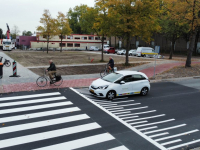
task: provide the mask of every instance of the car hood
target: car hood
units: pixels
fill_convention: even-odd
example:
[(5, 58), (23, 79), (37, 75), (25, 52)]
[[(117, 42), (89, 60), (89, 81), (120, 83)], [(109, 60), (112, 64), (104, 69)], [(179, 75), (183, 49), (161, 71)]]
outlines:
[(98, 80), (93, 81), (91, 85), (92, 86), (95, 88), (98, 88), (100, 86), (110, 85), (111, 83), (112, 82), (107, 82), (107, 81), (100, 79), (96, 79)]

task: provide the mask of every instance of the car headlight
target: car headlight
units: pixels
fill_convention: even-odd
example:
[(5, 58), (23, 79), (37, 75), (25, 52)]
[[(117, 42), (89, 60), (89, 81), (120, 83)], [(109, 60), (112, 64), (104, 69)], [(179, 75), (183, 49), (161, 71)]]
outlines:
[(104, 85), (106, 86), (100, 86), (97, 88), (102, 89), (107, 89), (108, 87), (108, 85)]

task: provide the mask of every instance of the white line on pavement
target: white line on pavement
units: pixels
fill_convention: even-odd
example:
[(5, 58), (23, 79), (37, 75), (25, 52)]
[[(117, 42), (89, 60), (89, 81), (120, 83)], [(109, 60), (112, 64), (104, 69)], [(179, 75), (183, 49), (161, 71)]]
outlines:
[(138, 116), (131, 116), (127, 117), (121, 118), (122, 119), (135, 118), (140, 117)]
[(149, 117), (140, 118), (136, 119), (126, 120), (126, 122), (128, 122), (140, 120), (148, 119), (155, 118), (163, 116), (165, 116), (165, 114), (160, 114), (162, 115), (158, 115)]
[(120, 146), (118, 147), (117, 147), (109, 149), (107, 150), (130, 150), (128, 149), (124, 146)]
[[(128, 109), (120, 110), (121, 111), (131, 110), (135, 110), (139, 109), (148, 108), (148, 106), (144, 106), (146, 107), (140, 107)], [(113, 113), (117, 111), (111, 111), (109, 112), (113, 112)], [(117, 112), (119, 112), (118, 110)]]
[(193, 141), (182, 144), (174, 146), (167, 148), (169, 150), (175, 149), (181, 147), (192, 144), (199, 142), (200, 142), (200, 139)]
[(145, 123), (149, 121), (140, 121), (140, 122), (128, 123), (132, 125), (136, 124)]
[(151, 127), (139, 129), (139, 131), (147, 130), (157, 128), (157, 126), (152, 126), (154, 127)]
[(170, 133), (166, 132), (163, 132), (165, 133), (162, 133), (154, 135), (148, 136), (151, 138), (160, 136), (165, 135)]
[(180, 139), (176, 139), (178, 140), (169, 141), (169, 142), (162, 143), (160, 144), (164, 146), (165, 145), (166, 145), (178, 142), (183, 141)]

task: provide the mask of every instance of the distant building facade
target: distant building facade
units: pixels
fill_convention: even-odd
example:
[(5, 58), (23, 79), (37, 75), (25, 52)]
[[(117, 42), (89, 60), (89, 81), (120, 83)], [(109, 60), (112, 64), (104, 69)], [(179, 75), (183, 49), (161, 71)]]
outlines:
[(26, 48), (30, 48), (31, 46), (31, 41), (36, 41), (36, 36), (17, 36), (16, 39), (16, 46), (17, 48), (21, 48), (25, 46)]

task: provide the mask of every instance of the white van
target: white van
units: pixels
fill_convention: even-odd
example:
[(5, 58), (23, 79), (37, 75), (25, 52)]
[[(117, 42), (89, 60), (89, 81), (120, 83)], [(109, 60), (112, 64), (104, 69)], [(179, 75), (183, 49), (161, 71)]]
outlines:
[[(144, 57), (152, 57), (156, 54), (152, 54), (150, 53), (155, 53), (155, 50), (153, 48), (149, 47), (138, 47), (136, 52), (136, 56), (141, 57), (141, 56)], [(150, 54), (145, 54), (148, 53)]]
[(100, 49), (96, 46), (90, 46), (89, 50), (92, 51), (99, 51)]
[[(103, 46), (103, 51), (105, 49), (109, 49), (111, 47), (109, 45), (105, 44)], [(101, 44), (101, 48), (102, 50), (102, 46)]]

